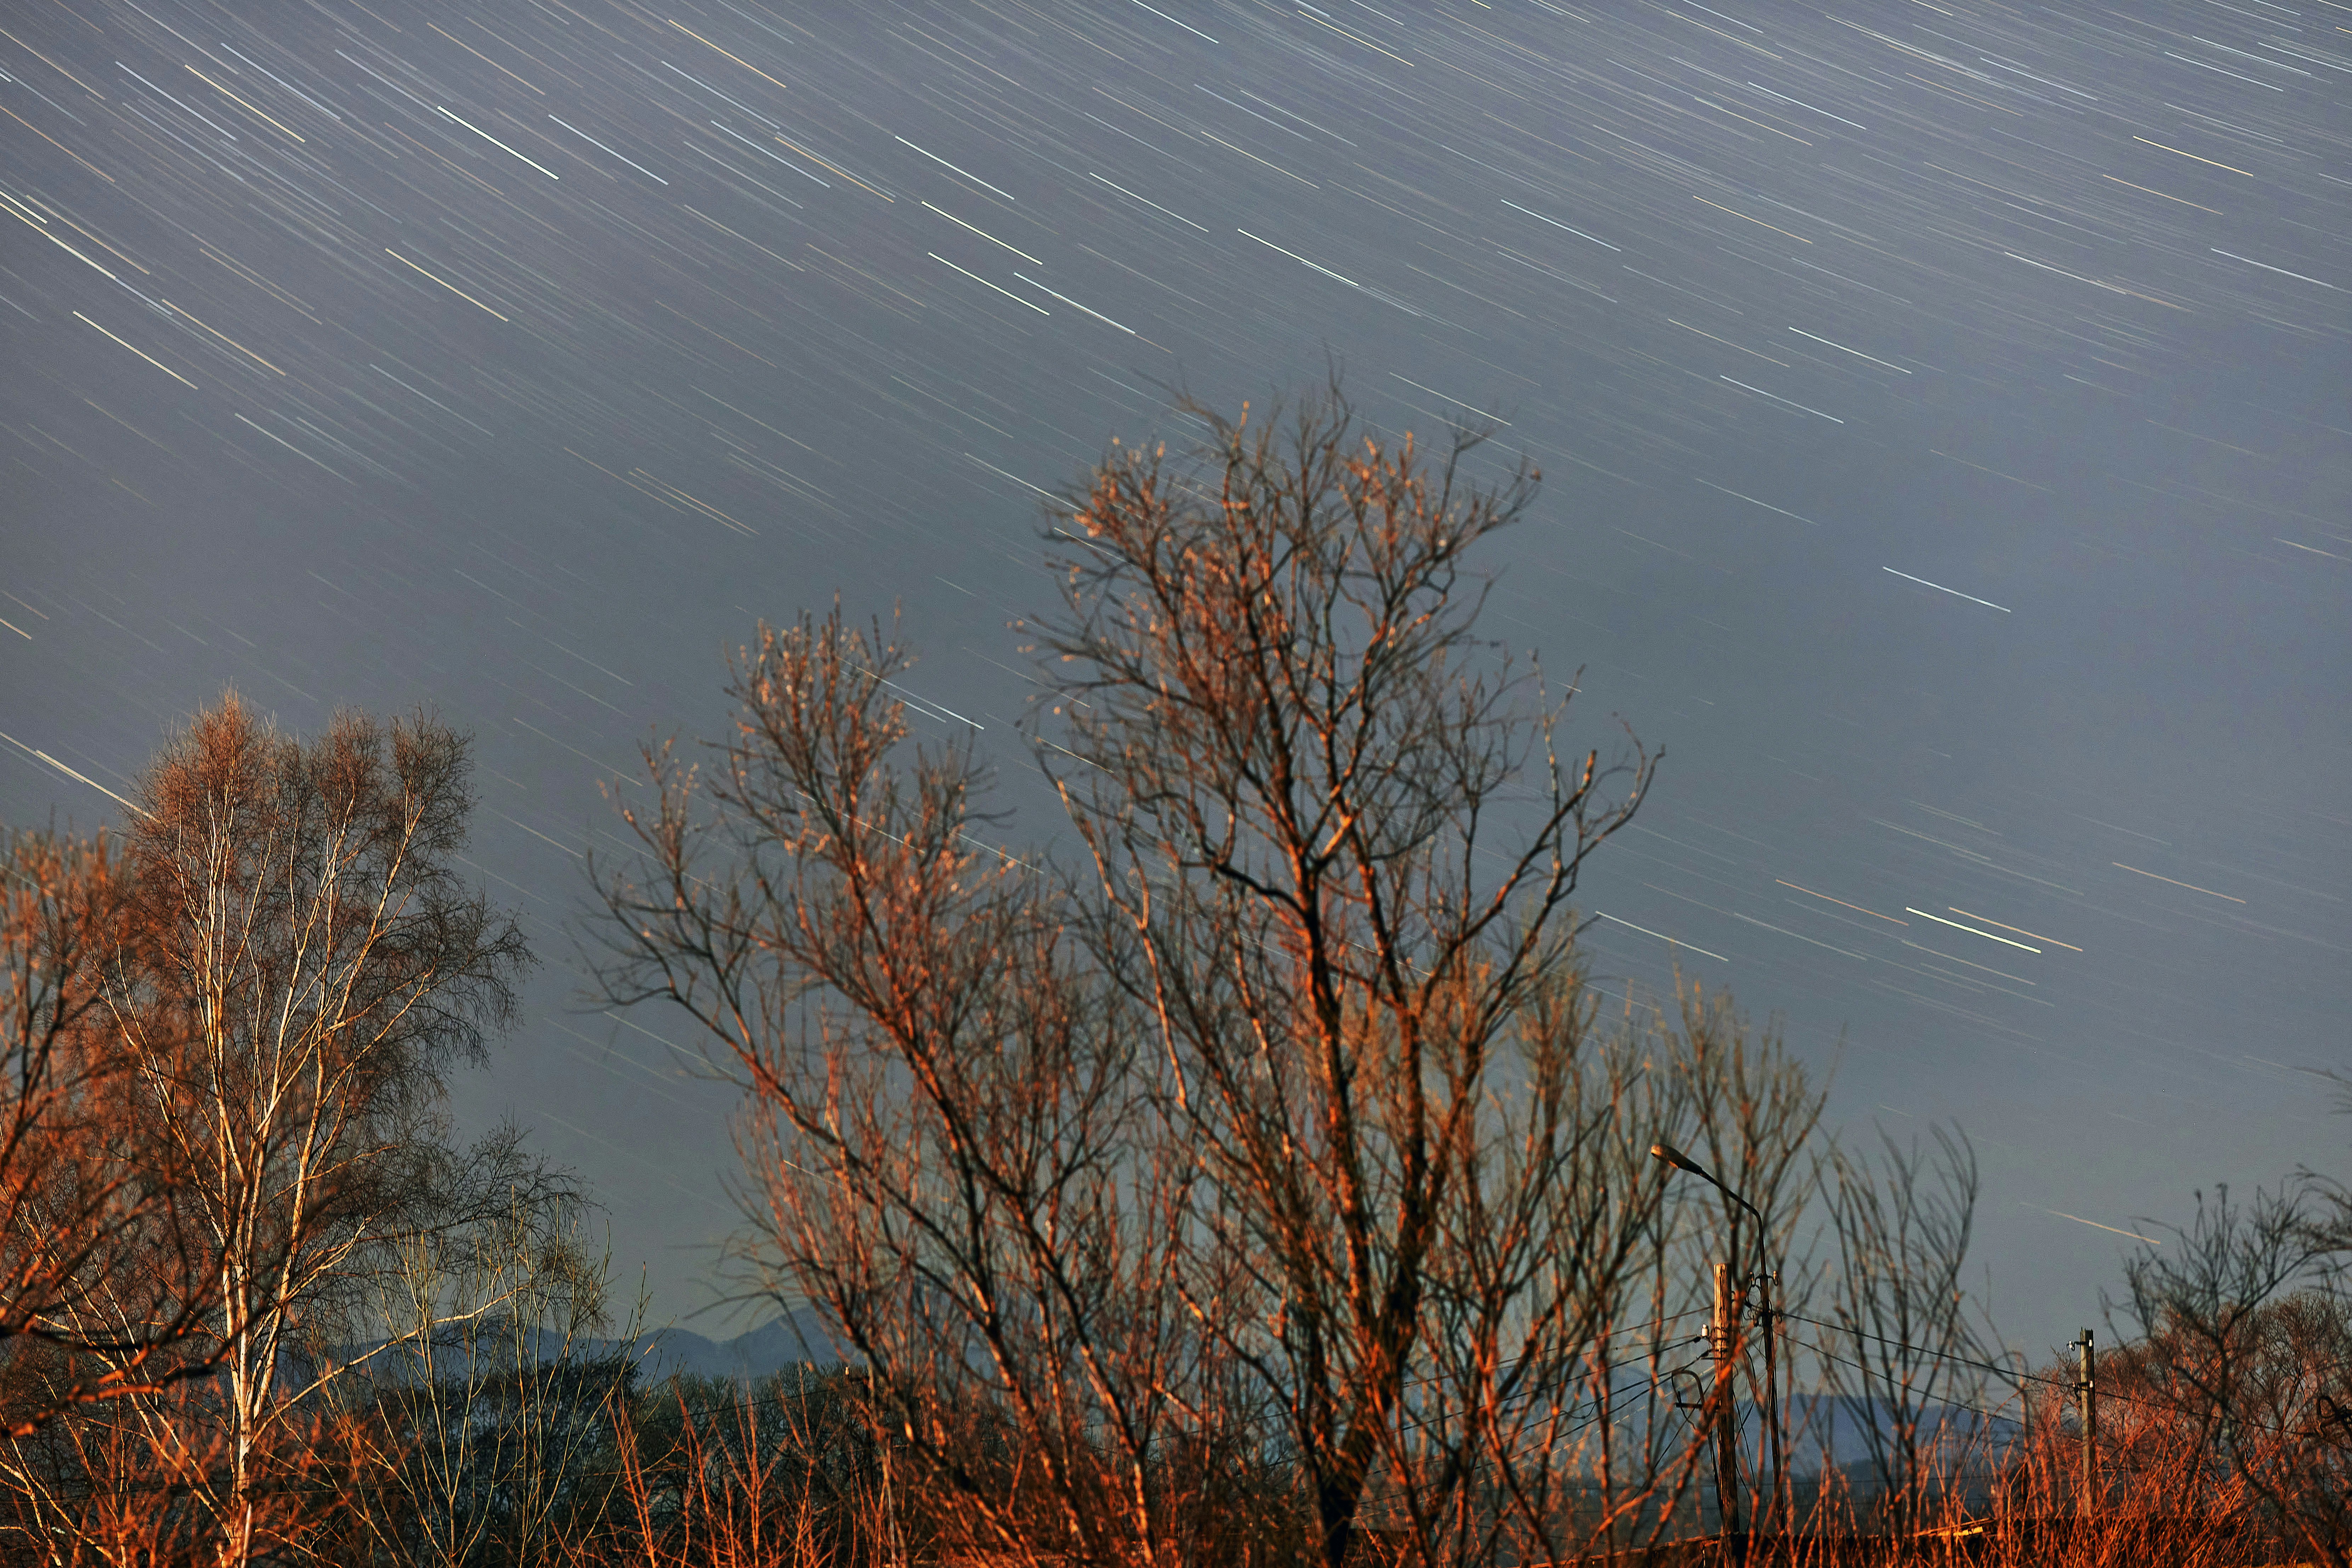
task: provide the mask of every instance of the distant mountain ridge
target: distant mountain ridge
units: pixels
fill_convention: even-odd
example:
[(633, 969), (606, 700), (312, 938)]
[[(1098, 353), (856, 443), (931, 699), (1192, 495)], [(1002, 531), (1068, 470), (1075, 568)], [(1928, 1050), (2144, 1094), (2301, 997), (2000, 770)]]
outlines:
[(602, 1340), (583, 1342), (574, 1353), (600, 1354), (627, 1347), (638, 1363), (640, 1386), (681, 1374), (743, 1381), (763, 1377), (800, 1364), (835, 1365), (845, 1360), (825, 1332), (814, 1310), (805, 1307), (725, 1340), (715, 1340), (687, 1329), (672, 1327), (643, 1333), (633, 1341)]
[[(529, 1331), (524, 1340), (528, 1358), (542, 1364), (566, 1359), (577, 1363), (623, 1356), (636, 1364), (639, 1387), (652, 1386), (677, 1375), (749, 1382), (800, 1366), (831, 1367), (845, 1361), (811, 1308), (803, 1308), (722, 1341), (674, 1326), (642, 1333), (631, 1340), (583, 1336), (566, 1342), (560, 1333), (544, 1328)], [(410, 1346), (374, 1342), (337, 1347), (335, 1361), (395, 1384), (412, 1382), (423, 1375), (423, 1362)], [(446, 1342), (436, 1359), (436, 1376), (469, 1376), (466, 1353), (459, 1343)], [(483, 1338), (485, 1355), (501, 1365), (514, 1346), (494, 1331)], [(314, 1372), (300, 1355), (289, 1352), (286, 1363), (289, 1374), (306, 1384)]]

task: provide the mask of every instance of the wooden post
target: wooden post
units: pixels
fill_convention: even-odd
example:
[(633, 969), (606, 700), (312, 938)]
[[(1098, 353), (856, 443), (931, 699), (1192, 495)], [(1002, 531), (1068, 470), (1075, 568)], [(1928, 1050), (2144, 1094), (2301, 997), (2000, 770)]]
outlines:
[(2092, 1330), (2085, 1328), (2076, 1344), (2079, 1353), (2077, 1391), (2080, 1415), (2083, 1511), (2086, 1517), (2098, 1512), (2099, 1489), (2096, 1446), (2097, 1411), (2095, 1352)]
[(1771, 1467), (1771, 1481), (1761, 1528), (1767, 1534), (1789, 1530), (1785, 1500), (1785, 1466), (1780, 1408), (1778, 1401), (1776, 1366), (1777, 1315), (1773, 1308), (1770, 1273), (1759, 1271), (1756, 1278), (1759, 1299), (1759, 1322), (1763, 1340), (1764, 1362), (1764, 1403)]
[(1740, 1309), (1732, 1267), (1728, 1262), (1716, 1265), (1712, 1338), (1717, 1359), (1716, 1429), (1719, 1510), (1724, 1541), (1733, 1563), (1744, 1562), (1744, 1543), (1738, 1525), (1740, 1503), (1735, 1371), (1740, 1357)]

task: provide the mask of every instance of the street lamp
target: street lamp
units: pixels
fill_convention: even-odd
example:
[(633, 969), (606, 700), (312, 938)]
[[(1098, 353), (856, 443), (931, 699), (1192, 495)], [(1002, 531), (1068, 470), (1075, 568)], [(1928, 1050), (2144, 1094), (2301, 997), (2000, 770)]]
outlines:
[[(1738, 1263), (1737, 1215), (1732, 1218), (1727, 1272), (1732, 1284), (1728, 1291), (1717, 1289), (1721, 1405), (1717, 1416), (1718, 1491), (1727, 1542), (1741, 1541), (1737, 1523), (1738, 1486), (1736, 1408), (1732, 1379), (1738, 1340)], [(1765, 1412), (1773, 1476), (1767, 1528), (1778, 1523), (1784, 1471), (1780, 1414), (1777, 1404), (1775, 1317), (1769, 1303), (1769, 1275), (1759, 1270), (1756, 1284), (1763, 1298), (1758, 1308), (1765, 1351)], [(1664, 1142), (1654, 1142), (1652, 1155), (1669, 1167), (1694, 1174), (1712, 1184), (1756, 1219), (1761, 1249), (1767, 1232), (1763, 1217), (1751, 1203), (1700, 1163)]]

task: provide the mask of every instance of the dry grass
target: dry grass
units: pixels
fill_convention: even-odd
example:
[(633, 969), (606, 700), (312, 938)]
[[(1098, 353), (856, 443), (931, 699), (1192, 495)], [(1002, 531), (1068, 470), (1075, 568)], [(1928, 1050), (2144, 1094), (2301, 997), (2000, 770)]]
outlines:
[[(491, 1522), (463, 1553), (465, 1563), (609, 1568), (1076, 1568), (1080, 1560), (1059, 1547), (991, 1535), (968, 1500), (935, 1485), (911, 1490), (856, 1407), (856, 1384), (835, 1375), (742, 1385), (687, 1382), (618, 1397), (606, 1407), (605, 1440), (567, 1449), (553, 1486), (566, 1500), (556, 1528), (518, 1538)], [(2283, 1537), (2254, 1494), (2191, 1462), (2120, 1464), (2104, 1479), (2095, 1510), (2084, 1510), (2074, 1436), (2045, 1422), (1990, 1464), (1978, 1454), (1959, 1475), (1927, 1480), (1911, 1500), (1855, 1498), (1832, 1480), (1799, 1495), (1794, 1531), (1751, 1536), (1744, 1560), (1755, 1568), (2273, 1568), (2330, 1561), (2323, 1551)], [(118, 1415), (53, 1428), (52, 1446), (76, 1484), (0, 1501), (0, 1562), (153, 1565), (216, 1557), (209, 1520), (222, 1456), (150, 1438)], [(449, 1562), (400, 1513), (428, 1500), (399, 1500), (397, 1452), (361, 1419), (314, 1423), (275, 1465), (257, 1560), (404, 1564)], [(1199, 1505), (1173, 1510), (1182, 1534), (1129, 1547), (1121, 1563), (1273, 1568), (1317, 1561), (1311, 1510), (1271, 1471), (1255, 1496), (1201, 1488)], [(1739, 1560), (1719, 1538), (1699, 1536), (1687, 1506), (1671, 1540), (1576, 1562), (1635, 1568), (1696, 1568)], [(1507, 1552), (1481, 1559), (1418, 1548), (1410, 1531), (1363, 1531), (1350, 1562), (1371, 1568), (1513, 1560)]]

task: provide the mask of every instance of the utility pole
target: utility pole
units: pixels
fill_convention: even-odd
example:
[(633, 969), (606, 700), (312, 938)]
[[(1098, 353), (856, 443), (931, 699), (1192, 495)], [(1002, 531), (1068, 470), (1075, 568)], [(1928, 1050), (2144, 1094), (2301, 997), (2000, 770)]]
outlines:
[[(1740, 1511), (1735, 1373), (1739, 1362), (1743, 1298), (1739, 1291), (1738, 1214), (1731, 1216), (1727, 1262), (1717, 1264), (1709, 1338), (1711, 1350), (1717, 1361), (1717, 1386), (1714, 1395), (1719, 1509), (1727, 1558), (1734, 1563), (1746, 1563), (1748, 1541), (1737, 1525)], [(1671, 1145), (1662, 1142), (1653, 1144), (1652, 1155), (1670, 1169), (1686, 1172), (1710, 1183), (1757, 1221), (1759, 1251), (1769, 1249), (1769, 1233), (1762, 1215), (1750, 1202), (1699, 1163)], [(1776, 1496), (1780, 1479), (1778, 1410), (1772, 1408), (1769, 1386), (1771, 1375), (1771, 1326), (1768, 1305), (1765, 1321), (1768, 1364), (1767, 1419), (1774, 1423), (1772, 1429)]]
[(1744, 1560), (1743, 1542), (1738, 1524), (1740, 1492), (1735, 1373), (1739, 1359), (1740, 1305), (1731, 1264), (1716, 1264), (1711, 1335), (1717, 1362), (1717, 1384), (1715, 1423), (1718, 1494), (1724, 1538), (1736, 1562)]
[(1771, 1273), (1761, 1269), (1755, 1277), (1758, 1321), (1763, 1340), (1764, 1363), (1764, 1409), (1772, 1475), (1761, 1528), (1767, 1535), (1788, 1528), (1784, 1500), (1785, 1470), (1780, 1407), (1778, 1403), (1776, 1364), (1777, 1319), (1771, 1291), (1775, 1279)]
[(2083, 1511), (2086, 1517), (2097, 1511), (2099, 1498), (2096, 1448), (2097, 1403), (2093, 1331), (2086, 1326), (2075, 1344), (2078, 1353), (2078, 1378), (2076, 1385), (2080, 1414)]

